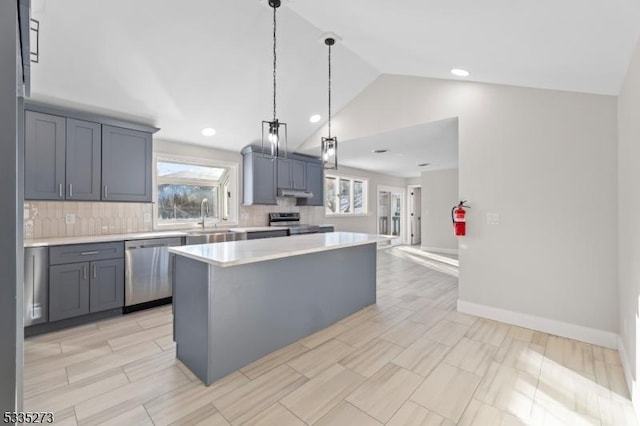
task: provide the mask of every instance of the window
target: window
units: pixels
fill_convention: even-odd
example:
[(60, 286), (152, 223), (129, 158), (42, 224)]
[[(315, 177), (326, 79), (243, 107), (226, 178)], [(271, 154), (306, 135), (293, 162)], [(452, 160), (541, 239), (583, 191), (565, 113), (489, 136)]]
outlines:
[(325, 211), (327, 215), (363, 215), (367, 213), (367, 181), (364, 179), (341, 176), (335, 176), (327, 175), (325, 179)]
[(206, 165), (204, 161), (184, 158), (159, 156), (156, 160), (156, 223), (159, 227), (194, 225), (201, 220), (203, 204), (203, 200), (207, 200), (204, 209), (207, 224), (213, 224), (220, 221), (230, 221), (235, 222), (234, 191), (236, 179), (237, 165), (212, 162)]

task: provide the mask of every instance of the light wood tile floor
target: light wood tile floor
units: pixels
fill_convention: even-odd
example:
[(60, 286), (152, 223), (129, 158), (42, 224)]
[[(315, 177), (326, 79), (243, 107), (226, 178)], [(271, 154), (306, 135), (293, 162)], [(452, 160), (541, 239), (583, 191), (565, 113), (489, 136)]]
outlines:
[(24, 410), (56, 412), (56, 424), (81, 425), (230, 425), (242, 424), (272, 426), (303, 425), (336, 425), (340, 426), (393, 425), (636, 425), (619, 357), (615, 351), (455, 312), (457, 281), (454, 271), (439, 271), (431, 267), (428, 259), (420, 259), (419, 252), (395, 248), (378, 251), (378, 303), (302, 340), (273, 353), (207, 387), (175, 358), (175, 346), (171, 337), (171, 306), (167, 306), (25, 340)]

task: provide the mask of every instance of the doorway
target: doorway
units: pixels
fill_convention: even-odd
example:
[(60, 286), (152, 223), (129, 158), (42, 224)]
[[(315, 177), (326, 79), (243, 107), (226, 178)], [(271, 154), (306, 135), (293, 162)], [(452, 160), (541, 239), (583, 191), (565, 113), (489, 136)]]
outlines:
[(409, 236), (411, 245), (419, 245), (421, 242), (421, 186), (408, 186), (409, 200), (408, 206), (409, 214)]
[(378, 186), (378, 193), (377, 200), (378, 206), (377, 210), (378, 226), (378, 234), (395, 237), (391, 241), (391, 245), (397, 245), (401, 244), (406, 240), (403, 236), (407, 234), (405, 231), (405, 221), (403, 217), (403, 208), (405, 201), (405, 190), (401, 188), (382, 186)]

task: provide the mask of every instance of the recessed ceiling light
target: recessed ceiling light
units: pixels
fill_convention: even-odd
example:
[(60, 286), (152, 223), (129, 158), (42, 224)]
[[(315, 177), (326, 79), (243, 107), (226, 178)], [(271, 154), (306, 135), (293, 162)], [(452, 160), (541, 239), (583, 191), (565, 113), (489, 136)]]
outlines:
[(451, 74), (452, 74), (459, 77), (465, 77), (469, 76), (470, 73), (467, 71), (463, 69), (453, 68), (455, 69), (451, 69)]
[(419, 167), (425, 167), (431, 164), (429, 163), (420, 163), (416, 165)]
[(315, 123), (321, 120), (321, 115), (317, 114), (314, 115), (312, 115), (309, 120), (311, 123)]
[(389, 151), (388, 149), (375, 149), (371, 151), (373, 152), (372, 153), (380, 154), (385, 153)]
[(205, 128), (201, 130), (202, 135), (210, 137), (210, 136), (214, 136), (216, 134), (216, 130), (212, 128)]

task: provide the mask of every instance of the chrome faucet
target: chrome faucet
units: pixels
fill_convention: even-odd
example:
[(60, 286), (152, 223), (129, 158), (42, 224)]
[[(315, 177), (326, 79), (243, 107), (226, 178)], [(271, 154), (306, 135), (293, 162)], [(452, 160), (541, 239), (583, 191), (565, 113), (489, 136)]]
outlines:
[(209, 201), (207, 198), (203, 198), (202, 202), (201, 203), (201, 222), (196, 223), (199, 225), (203, 225), (202, 226), (203, 231), (205, 228), (205, 214), (209, 216)]

